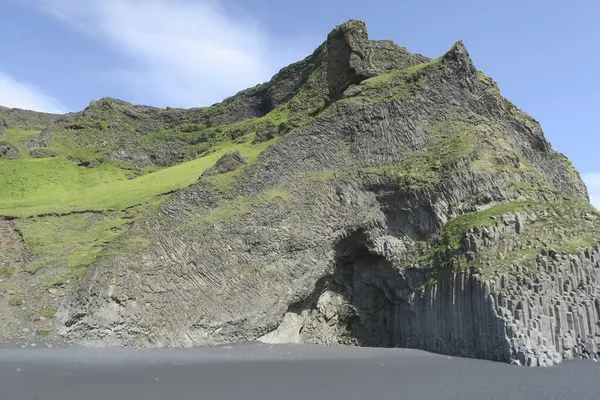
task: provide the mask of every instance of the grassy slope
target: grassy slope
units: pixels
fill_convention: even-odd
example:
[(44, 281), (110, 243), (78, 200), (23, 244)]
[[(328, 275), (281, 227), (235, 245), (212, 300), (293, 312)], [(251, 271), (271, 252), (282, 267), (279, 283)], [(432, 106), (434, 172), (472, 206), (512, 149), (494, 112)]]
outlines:
[[(53, 336), (52, 319), (58, 303), (54, 290), (62, 291), (70, 282), (86, 274), (87, 268), (108, 245), (129, 228), (134, 221), (155, 212), (167, 197), (161, 194), (193, 184), (204, 171), (211, 166), (226, 152), (238, 150), (251, 162), (275, 140), (251, 145), (255, 132), (251, 132), (235, 142), (229, 140), (216, 142), (206, 156), (129, 180), (130, 173), (118, 163), (105, 160), (96, 168), (79, 167), (67, 158), (70, 154), (60, 152), (58, 157), (36, 159), (28, 156), (24, 142), (29, 137), (40, 132), (15, 129), (9, 129), (4, 140), (20, 150), (19, 158), (14, 160), (0, 160), (0, 216), (18, 217), (13, 223), (22, 240), (22, 246), (2, 249), (16, 254), (14, 258), (17, 262), (0, 266), (0, 314), (6, 318), (7, 326), (26, 325), (31, 331)], [(231, 173), (221, 177), (210, 177), (224, 184), (233, 177)], [(0, 326), (0, 338), (5, 333)]]
[(30, 137), (36, 135), (41, 132), (37, 130), (21, 129), (6, 129), (6, 137), (0, 140), (7, 142), (19, 150), (20, 158), (28, 158), (28, 154), (24, 142)]
[(218, 145), (214, 152), (204, 157), (168, 168), (131, 180), (126, 179), (122, 170), (109, 165), (103, 165), (97, 168), (82, 168), (62, 158), (15, 160), (0, 161), (0, 215), (20, 217), (53, 213), (66, 213), (74, 211), (88, 211), (121, 210), (134, 205), (143, 203), (162, 193), (188, 186), (197, 180), (202, 172), (213, 165), (220, 156), (229, 151), (238, 150), (252, 162), (271, 142), (257, 144), (224, 142)]

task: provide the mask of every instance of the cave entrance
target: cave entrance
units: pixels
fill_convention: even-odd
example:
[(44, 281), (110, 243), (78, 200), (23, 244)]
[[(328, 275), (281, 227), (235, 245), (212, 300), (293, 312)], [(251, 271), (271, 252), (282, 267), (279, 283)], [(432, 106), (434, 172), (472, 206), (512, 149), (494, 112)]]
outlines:
[(347, 330), (353, 337), (358, 345), (374, 347), (396, 347), (398, 343), (397, 330), (398, 314), (407, 305), (400, 294), (409, 289), (407, 284), (400, 272), (384, 257), (369, 250), (367, 233), (359, 230), (340, 240), (335, 247), (336, 257), (336, 267), (331, 280), (331, 289), (342, 295), (354, 309), (354, 316), (347, 321)]

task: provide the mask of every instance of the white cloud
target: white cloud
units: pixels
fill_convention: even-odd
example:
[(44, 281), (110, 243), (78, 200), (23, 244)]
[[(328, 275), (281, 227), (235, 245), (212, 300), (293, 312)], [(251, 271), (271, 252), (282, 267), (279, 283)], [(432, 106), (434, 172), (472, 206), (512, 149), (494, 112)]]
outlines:
[(62, 113), (66, 112), (65, 107), (59, 101), (44, 93), (41, 88), (30, 83), (22, 82), (7, 74), (0, 72), (0, 105), (5, 107), (47, 112), (54, 113)]
[(583, 174), (582, 177), (586, 184), (587, 185), (591, 203), (600, 211), (600, 172), (593, 172), (591, 173)]
[[(290, 58), (274, 51), (271, 41), (255, 22), (228, 13), (214, 1), (163, 0), (26, 0), (77, 30), (90, 36), (131, 59), (131, 66), (110, 72), (111, 77), (132, 86), (136, 99), (148, 98), (166, 105), (179, 106), (194, 106), (211, 104), (240, 90), (269, 79), (277, 67), (289, 62)], [(271, 54), (280, 54), (282, 59), (271, 59)]]

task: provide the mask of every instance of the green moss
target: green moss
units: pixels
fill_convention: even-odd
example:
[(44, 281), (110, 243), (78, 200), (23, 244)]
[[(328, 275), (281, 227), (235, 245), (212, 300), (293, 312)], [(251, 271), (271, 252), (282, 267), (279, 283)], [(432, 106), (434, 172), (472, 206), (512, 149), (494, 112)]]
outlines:
[(36, 331), (36, 335), (39, 336), (48, 336), (50, 335), (52, 331), (50, 330), (41, 329), (37, 329)]
[(34, 261), (26, 265), (25, 271), (35, 276), (36, 281), (43, 287), (54, 287), (66, 285), (68, 281), (72, 281), (85, 275), (87, 271), (87, 266), (93, 263), (101, 252), (120, 235), (128, 229), (130, 224), (139, 218), (143, 218), (148, 211), (145, 207), (143, 210), (130, 209), (125, 212), (72, 214), (64, 216), (38, 217), (15, 221), (23, 236), (24, 243), (27, 251), (33, 255)]
[(443, 56), (439, 58), (401, 70), (394, 70), (368, 79), (364, 81), (359, 85), (360, 91), (358, 95), (343, 99), (339, 102), (345, 103), (362, 104), (372, 104), (410, 98), (425, 87), (429, 78), (444, 68)]
[(57, 311), (57, 307), (53, 306), (47, 306), (49, 307), (42, 308), (39, 313), (42, 317), (49, 318), (53, 318), (55, 315)]
[(19, 215), (28, 214), (25, 208), (38, 205), (41, 212), (51, 212), (62, 205), (63, 209), (68, 211), (71, 207), (71, 200), (79, 194), (100, 185), (102, 186), (125, 180), (124, 173), (116, 168), (104, 166), (95, 169), (81, 168), (63, 158), (48, 158), (44, 159), (7, 160), (0, 163), (0, 214), (9, 215)]
[(27, 250), (47, 264), (64, 264), (70, 268), (74, 269), (91, 264), (104, 246), (114, 240), (132, 220), (124, 219), (120, 213), (111, 213), (107, 214), (72, 214), (67, 216), (34, 218), (17, 221), (17, 226), (22, 233)]
[(33, 150), (32, 150), (30, 154), (32, 158), (51, 158), (59, 156), (59, 154), (55, 151), (51, 149), (47, 148), (37, 148)]
[(12, 297), (8, 300), (8, 304), (12, 306), (20, 306), (24, 304), (25, 300), (21, 298), (16, 297)]
[[(70, 275), (73, 279), (77, 279), (82, 277), (86, 275), (87, 271), (87, 268), (85, 267), (80, 267), (82, 268), (77, 268), (71, 271)], [(90, 263), (94, 261), (95, 261), (96, 256)]]
[(368, 168), (365, 172), (382, 175), (395, 182), (413, 188), (427, 187), (438, 183), (443, 176), (454, 172), (458, 169), (457, 162), (464, 158), (468, 158), (475, 149), (476, 137), (481, 128), (477, 126), (468, 124), (458, 121), (454, 121), (426, 127), (433, 137), (433, 142), (425, 151), (411, 154), (399, 165), (390, 167), (376, 168)]
[(235, 139), (243, 136), (250, 135), (255, 138), (255, 142), (263, 142), (275, 137), (280, 136), (311, 122), (317, 114), (321, 112), (326, 106), (327, 95), (323, 92), (323, 88), (318, 86), (316, 82), (311, 83), (310, 77), (307, 84), (301, 88), (297, 94), (286, 103), (273, 110), (263, 117), (246, 120), (235, 124), (218, 127), (221, 132), (221, 136), (225, 139)]
[[(444, 268), (451, 262), (454, 269), (463, 269), (467, 267), (474, 267), (484, 274), (488, 275), (516, 264), (524, 266), (533, 261), (542, 250), (550, 248), (562, 253), (571, 254), (582, 248), (596, 246), (600, 241), (600, 214), (584, 199), (566, 199), (555, 202), (516, 202), (498, 205), (485, 210), (467, 213), (448, 222), (445, 227), (439, 245), (432, 247), (426, 255), (428, 259), (424, 262)], [(497, 239), (497, 243), (490, 248), (484, 248), (469, 257), (463, 252), (462, 241), (467, 231), (475, 227), (484, 227), (499, 224), (502, 216), (516, 213), (535, 214), (536, 218), (527, 220), (522, 234), (506, 233)]]
[(465, 233), (470, 229), (477, 226), (480, 227), (493, 226), (496, 222), (495, 217), (499, 217), (506, 214), (524, 211), (534, 208), (540, 204), (533, 202), (511, 202), (513, 203), (502, 204), (491, 207), (485, 210), (466, 213), (450, 221), (445, 225), (442, 240), (444, 244), (454, 248), (458, 248)]
[(27, 148), (25, 142), (31, 137), (39, 134), (41, 132), (39, 130), (35, 130), (14, 128), (9, 128), (11, 129), (6, 129), (6, 140), (9, 144), (18, 149), (20, 154), (20, 158), (27, 158)]
[(224, 142), (215, 147), (214, 152), (204, 157), (131, 180), (124, 179), (123, 171), (116, 168), (104, 165), (93, 169), (81, 168), (61, 158), (6, 161), (0, 164), (0, 215), (18, 216), (22, 217), (47, 213), (65, 213), (75, 211), (104, 210), (120, 210), (149, 201), (155, 196), (188, 186), (196, 181), (202, 172), (211, 166), (226, 152), (238, 150), (252, 161), (275, 140), (257, 144)]
[(496, 84), (494, 80), (488, 76), (486, 75), (481, 71), (477, 71), (477, 75), (478, 79), (480, 82), (489, 86), (496, 86)]
[(211, 184), (219, 191), (223, 193), (228, 192), (234, 184), (235, 180), (241, 176), (246, 167), (242, 167), (237, 170), (222, 174), (218, 174), (201, 178), (206, 182)]
[[(232, 199), (225, 199), (220, 201), (217, 207), (212, 209), (205, 213), (203, 217), (195, 219), (183, 224), (179, 227), (180, 235), (187, 235), (191, 234), (195, 235), (202, 236), (214, 226), (234, 221), (252, 213), (258, 208), (268, 206), (277, 201), (289, 201), (291, 198), (291, 194), (284, 190), (276, 188), (265, 191), (261, 194), (250, 196), (238, 196)], [(128, 243), (136, 238), (129, 238)], [(150, 243), (145, 244), (150, 246)]]
[(15, 272), (15, 268), (14, 267), (0, 266), (0, 276), (6, 278), (10, 278), (14, 273)]
[(28, 312), (24, 315), (23, 319), (26, 321), (31, 322), (37, 322), (41, 320), (41, 319), (40, 315), (37, 314), (32, 312)]
[(209, 224), (214, 224), (226, 221), (229, 221), (237, 217), (251, 213), (254, 208), (265, 205), (278, 200), (288, 201), (291, 197), (289, 193), (279, 189), (271, 189), (257, 196), (239, 196), (231, 200), (223, 200), (220, 202), (218, 207), (210, 211), (201, 221), (201, 222)]

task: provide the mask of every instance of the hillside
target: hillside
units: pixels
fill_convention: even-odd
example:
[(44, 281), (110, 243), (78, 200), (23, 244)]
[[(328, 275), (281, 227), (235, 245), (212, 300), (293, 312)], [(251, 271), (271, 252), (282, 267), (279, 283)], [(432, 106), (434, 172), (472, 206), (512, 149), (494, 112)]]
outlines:
[(505, 99), (494, 81), (475, 68), (462, 41), (435, 60), (416, 55), (389, 41), (369, 41), (365, 24), (351, 20), (335, 28), (311, 56), (280, 71), (272, 79), (209, 107), (185, 110), (136, 106), (109, 97), (90, 104), (84, 111), (60, 116), (0, 108), (0, 254), (0, 341), (26, 343), (36, 334), (49, 342), (93, 346), (194, 346), (245, 340), (414, 347), (443, 353), (533, 365), (550, 365), (576, 356), (597, 357), (600, 334), (600, 214), (592, 207), (578, 172), (545, 138), (538, 122)]

